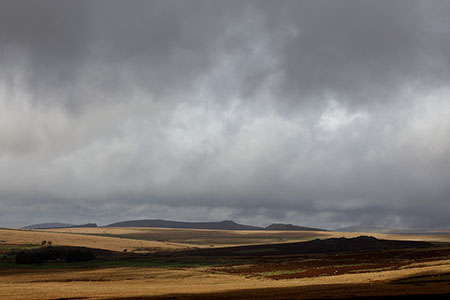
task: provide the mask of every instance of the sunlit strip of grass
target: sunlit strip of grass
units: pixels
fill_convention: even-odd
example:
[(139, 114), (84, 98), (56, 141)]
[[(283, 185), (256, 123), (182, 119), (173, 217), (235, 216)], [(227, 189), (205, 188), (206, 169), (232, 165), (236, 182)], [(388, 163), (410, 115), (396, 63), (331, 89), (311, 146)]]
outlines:
[(2, 244), (4, 245), (0, 245), (0, 251), (17, 251), (33, 249), (40, 248), (44, 247), (44, 245), (38, 244), (25, 244), (21, 245), (19, 244), (15, 245), (9, 244)]
[(19, 264), (12, 262), (0, 262), (0, 268), (7, 269), (61, 269), (84, 268), (134, 267), (141, 268), (166, 268), (189, 267), (198, 267), (221, 266), (241, 264), (245, 264), (249, 262), (249, 260), (240, 260), (238, 259), (232, 260), (177, 260), (170, 261), (164, 260), (142, 259), (135, 259), (131, 260), (98, 260), (86, 262), (66, 263), (51, 263), (29, 264)]
[(271, 271), (259, 273), (259, 276), (266, 277), (270, 277), (280, 275), (292, 274), (301, 273), (307, 271), (304, 269), (297, 269), (293, 270), (287, 270)]
[(350, 270), (345, 273), (349, 273), (352, 274), (359, 273), (367, 273), (380, 272), (385, 271), (396, 270), (399, 268), (395, 266), (390, 266), (392, 267), (384, 267), (368, 269), (364, 269)]

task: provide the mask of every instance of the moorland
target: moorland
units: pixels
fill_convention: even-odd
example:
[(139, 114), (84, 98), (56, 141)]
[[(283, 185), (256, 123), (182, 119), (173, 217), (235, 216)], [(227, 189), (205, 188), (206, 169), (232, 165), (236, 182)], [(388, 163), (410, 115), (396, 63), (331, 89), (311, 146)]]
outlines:
[[(0, 229), (0, 299), (7, 299), (242, 299), (316, 299), (386, 297), (410, 297), (414, 295), (426, 295), (432, 299), (445, 299), (450, 293), (450, 233), (396, 234), (339, 232), (328, 231), (238, 230), (126, 227), (79, 227), (75, 228), (37, 229)], [(17, 257), (20, 253), (43, 258), (39, 261), (17, 263)], [(87, 251), (93, 255), (87, 259), (68, 259), (68, 253), (83, 253)], [(53, 258), (48, 253), (59, 256)]]

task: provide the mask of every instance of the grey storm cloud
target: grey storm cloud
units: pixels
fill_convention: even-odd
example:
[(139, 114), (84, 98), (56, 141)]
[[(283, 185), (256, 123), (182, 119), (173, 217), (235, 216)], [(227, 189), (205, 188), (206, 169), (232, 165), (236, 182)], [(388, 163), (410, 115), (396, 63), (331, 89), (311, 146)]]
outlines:
[(448, 227), (450, 206), (450, 8), (448, 1), (202, 1), (198, 0), (130, 1), (0, 0), (0, 226), (17, 226), (52, 220), (68, 222), (98, 222), (103, 224), (129, 218), (165, 218), (196, 221), (231, 219), (258, 225), (279, 221), (329, 228), (353, 224), (406, 227)]

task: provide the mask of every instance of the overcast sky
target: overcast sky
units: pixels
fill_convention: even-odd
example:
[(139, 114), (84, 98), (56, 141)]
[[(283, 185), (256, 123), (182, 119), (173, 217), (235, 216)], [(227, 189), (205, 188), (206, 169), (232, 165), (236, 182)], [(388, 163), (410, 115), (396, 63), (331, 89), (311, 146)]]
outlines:
[(228, 219), (255, 225), (283, 222), (327, 228), (361, 224), (405, 228), (425, 227), (429, 228), (450, 227), (450, 5), (448, 1), (378, 0), (295, 1), (193, 0), (130, 1), (0, 0), (0, 226), (18, 226), (55, 221), (71, 223), (96, 222), (101, 225), (128, 219), (157, 218), (191, 221), (217, 221)]

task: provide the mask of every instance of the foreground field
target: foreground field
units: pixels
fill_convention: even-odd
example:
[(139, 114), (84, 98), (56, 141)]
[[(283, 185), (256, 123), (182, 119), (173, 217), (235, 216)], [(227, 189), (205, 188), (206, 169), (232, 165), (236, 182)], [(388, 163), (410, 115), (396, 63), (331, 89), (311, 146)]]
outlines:
[[(341, 246), (348, 243), (348, 239), (336, 239), (303, 243), (290, 243), (343, 236), (352, 237), (357, 234), (343, 234), (328, 232), (246, 232), (195, 230), (133, 228), (79, 228), (42, 231), (0, 229), (0, 251), (4, 258), (0, 265), (0, 299), (40, 299), (271, 299), (304, 299), (337, 298), (431, 294), (441, 298), (450, 293), (450, 244), (411, 243), (379, 241), (369, 238), (351, 239), (353, 250)], [(39, 248), (42, 240), (50, 240), (56, 245), (83, 246), (111, 251), (91, 262), (69, 263), (46, 263), (31, 265), (20, 265), (13, 262), (6, 254), (15, 251)], [(388, 237), (405, 240), (448, 241), (445, 236), (404, 236), (374, 235), (380, 238)], [(368, 251), (364, 247), (366, 240), (369, 246), (376, 242), (377, 251)], [(234, 246), (234, 248), (219, 248), (225, 246)]]
[(0, 294), (2, 299), (126, 299), (132, 298), (151, 299), (241, 299), (306, 299), (324, 297), (334, 297), (418, 294), (441, 294), (450, 293), (450, 261), (445, 261), (426, 263), (406, 269), (370, 273), (335, 275), (289, 280), (275, 280), (216, 273), (212, 273), (210, 268), (205, 267), (195, 268), (121, 268), (42, 270), (3, 270), (0, 274)]

